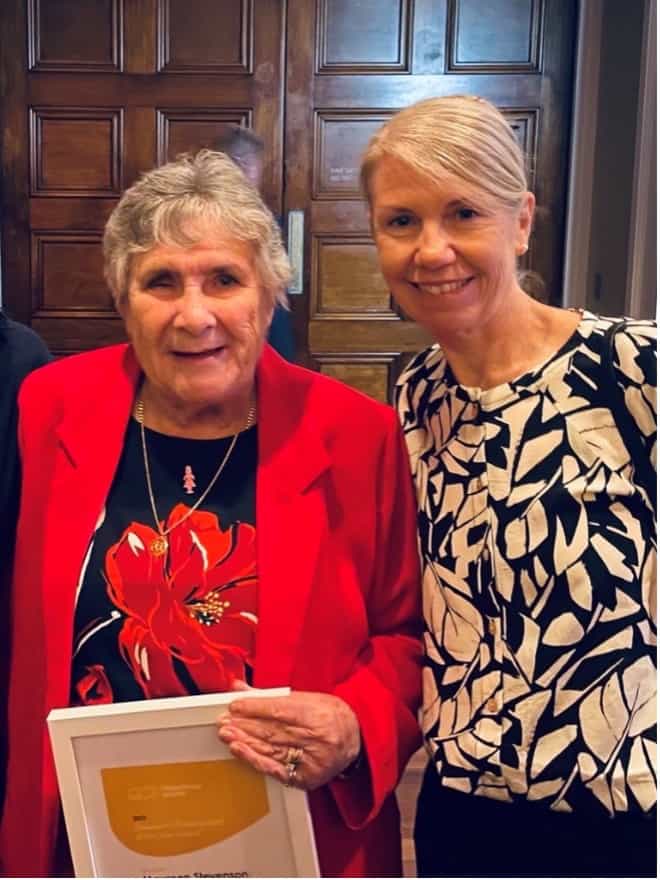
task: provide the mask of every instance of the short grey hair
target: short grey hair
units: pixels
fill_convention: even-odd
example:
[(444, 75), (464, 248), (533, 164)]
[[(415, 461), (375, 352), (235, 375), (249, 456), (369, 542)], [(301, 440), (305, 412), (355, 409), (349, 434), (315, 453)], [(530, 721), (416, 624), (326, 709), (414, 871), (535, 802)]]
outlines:
[(528, 189), (525, 156), (506, 118), (493, 104), (479, 97), (468, 95), (453, 95), (422, 100), (398, 112), (377, 131), (370, 141), (362, 159), (360, 177), (363, 191), (369, 201), (370, 179), (380, 160), (386, 156), (397, 158), (431, 180), (450, 174), (493, 197), (499, 204), (513, 209), (517, 208)]
[(287, 307), (286, 288), (291, 279), (291, 268), (282, 240), (278, 224), (257, 191), (231, 159), (223, 153), (205, 149), (195, 154), (182, 154), (173, 161), (144, 173), (122, 196), (106, 223), (103, 240), (104, 274), (117, 306), (124, 301), (128, 292), (132, 257), (160, 244), (188, 247), (215, 233), (222, 233), (254, 245), (256, 269), (264, 289), (271, 297), (273, 302)]

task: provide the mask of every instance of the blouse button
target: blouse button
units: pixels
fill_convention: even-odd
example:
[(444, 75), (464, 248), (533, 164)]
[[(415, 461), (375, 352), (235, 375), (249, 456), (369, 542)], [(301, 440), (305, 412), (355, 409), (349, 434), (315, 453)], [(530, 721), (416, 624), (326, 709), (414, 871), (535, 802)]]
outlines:
[(495, 618), (489, 618), (488, 623), (488, 630), (490, 635), (494, 637), (497, 631), (497, 626)]
[(493, 713), (497, 712), (498, 708), (498, 701), (496, 697), (491, 697), (487, 702), (487, 707), (488, 711)]

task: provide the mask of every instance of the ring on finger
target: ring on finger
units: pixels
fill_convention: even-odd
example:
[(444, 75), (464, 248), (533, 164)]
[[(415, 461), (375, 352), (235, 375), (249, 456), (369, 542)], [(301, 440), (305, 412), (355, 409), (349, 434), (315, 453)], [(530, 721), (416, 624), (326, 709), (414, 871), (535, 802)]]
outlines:
[(301, 761), (303, 756), (303, 748), (290, 746), (288, 747), (285, 759), (283, 763), (288, 767), (292, 764), (295, 769)]
[(286, 787), (290, 787), (294, 786), (297, 780), (297, 765), (293, 763), (286, 764), (287, 778), (285, 782)]

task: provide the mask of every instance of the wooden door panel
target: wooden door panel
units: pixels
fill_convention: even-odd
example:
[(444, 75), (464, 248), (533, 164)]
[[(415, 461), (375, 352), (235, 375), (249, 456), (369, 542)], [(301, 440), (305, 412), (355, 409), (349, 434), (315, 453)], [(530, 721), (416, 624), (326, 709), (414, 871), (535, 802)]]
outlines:
[(172, 160), (180, 153), (187, 151), (196, 151), (204, 147), (211, 147), (227, 123), (233, 123), (247, 127), (252, 127), (252, 112), (250, 108), (233, 110), (220, 110), (216, 108), (207, 108), (199, 107), (192, 110), (165, 108), (157, 109), (157, 129), (158, 159), (159, 163)]
[(121, 0), (97, 0), (82, 4), (76, 0), (28, 0), (28, 38), (29, 66), (31, 70), (45, 72), (58, 70), (71, 72), (92, 71), (119, 71), (121, 55)]
[[(250, 0), (223, 0), (220, 10), (217, 0), (166, 0), (160, 0), (158, 22), (161, 27), (159, 44), (161, 48), (159, 70), (166, 72), (178, 72), (252, 74), (252, 33), (251, 19), (252, 5)], [(222, 15), (223, 27), (209, 27), (209, 22), (218, 22), (218, 10)]]
[(384, 321), (364, 318), (350, 319), (332, 317), (322, 320), (311, 320), (309, 327), (309, 351), (313, 353), (311, 359), (332, 354), (340, 358), (347, 354), (374, 353), (403, 354), (403, 363), (411, 359), (411, 353), (420, 350), (433, 342), (430, 335), (411, 321), (398, 319)]
[(323, 373), (358, 389), (369, 396), (381, 401), (391, 400), (394, 384), (409, 357), (404, 354), (383, 352), (376, 354), (362, 351), (345, 354), (318, 354), (314, 359), (313, 366)]
[(358, 4), (350, 0), (319, 0), (317, 7), (317, 73), (381, 73), (387, 70), (404, 70), (408, 68), (410, 59), (410, 46), (409, 37), (413, 0), (363, 0)]
[(374, 242), (367, 236), (330, 236), (316, 235), (312, 243), (312, 263), (316, 270), (312, 276), (314, 280), (310, 302), (310, 314), (312, 318), (319, 319), (360, 315), (372, 317), (397, 319), (390, 294), (383, 282), (379, 268)]
[(339, 113), (316, 111), (314, 115), (314, 131), (313, 198), (330, 200), (355, 199), (360, 197), (358, 172), (360, 157), (371, 137), (391, 115), (380, 113), (370, 114), (363, 111), (355, 111)]
[(46, 198), (30, 198), (29, 207), (29, 224), (31, 229), (39, 229), (44, 230), (57, 228), (61, 229), (102, 230), (116, 201), (105, 198), (95, 198), (77, 199), (52, 197)]
[(449, 38), (448, 69), (453, 71), (462, 70), (482, 71), (487, 70), (529, 71), (540, 72), (540, 51), (542, 44), (541, 28), (544, 0), (489, 0), (488, 4), (480, 0), (448, 0)]
[(50, 311), (61, 309), (74, 311), (85, 310), (112, 312), (113, 307), (110, 293), (103, 280), (101, 233), (46, 233), (34, 232), (32, 236), (32, 257), (33, 289), (40, 294), (39, 300), (34, 303), (34, 316), (43, 313), (46, 317)]
[(359, 232), (369, 228), (369, 219), (366, 203), (362, 201), (334, 199), (330, 202), (319, 198), (310, 204), (310, 224), (317, 233), (325, 232), (331, 234), (336, 231), (338, 226), (343, 232)]
[[(289, 36), (287, 65), (286, 208), (306, 212), (304, 285), (307, 296), (294, 299), (299, 358), (383, 399), (383, 389), (392, 387), (389, 372), (385, 380), (384, 363), (403, 363), (411, 353), (428, 344), (428, 336), (408, 321), (391, 302), (377, 269), (367, 213), (358, 189), (359, 159), (372, 133), (397, 110), (418, 100), (442, 94), (473, 93), (487, 98), (503, 110), (528, 156), (539, 207), (534, 234), (522, 267), (538, 271), (547, 283), (546, 301), (558, 303), (561, 298), (561, 270), (576, 3), (572, 0), (495, 0), (487, 5), (478, 0), (393, 0), (352, 4), (345, 0), (301, 0), (289, 6)], [(313, 133), (312, 143), (299, 135), (307, 129)]]
[(318, 359), (319, 369), (323, 373), (360, 389), (370, 396), (380, 400), (386, 399), (390, 386), (390, 367), (393, 359), (381, 355), (371, 356), (367, 355), (359, 356), (353, 356), (350, 361), (346, 359), (342, 360), (336, 357), (319, 355)]
[(184, 151), (210, 145), (222, 124), (229, 121), (253, 127), (266, 141), (264, 195), (273, 211), (282, 214), (283, 40), (284, 7), (281, 0), (229, 0), (220, 4), (213, 0), (30, 0), (8, 0), (0, 6), (1, 98), (4, 136), (2, 147), (3, 213), (3, 296), (9, 314), (32, 324), (55, 353), (68, 353), (123, 339), (123, 330), (101, 276), (101, 238), (103, 225), (121, 193), (143, 171)]
[(122, 168), (122, 152), (121, 148), (123, 127), (122, 108), (113, 109), (68, 107), (30, 107), (30, 196), (56, 196), (88, 198), (98, 196), (119, 196), (121, 192)]

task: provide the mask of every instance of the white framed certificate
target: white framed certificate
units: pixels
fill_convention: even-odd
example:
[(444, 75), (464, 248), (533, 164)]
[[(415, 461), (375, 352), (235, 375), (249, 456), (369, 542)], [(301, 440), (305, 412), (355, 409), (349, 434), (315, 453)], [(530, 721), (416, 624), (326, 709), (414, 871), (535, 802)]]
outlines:
[(320, 877), (306, 794), (262, 774), (234, 757), (217, 735), (218, 717), (233, 699), (287, 695), (287, 688), (161, 699), (53, 710), (47, 718), (63, 809), (76, 877)]

